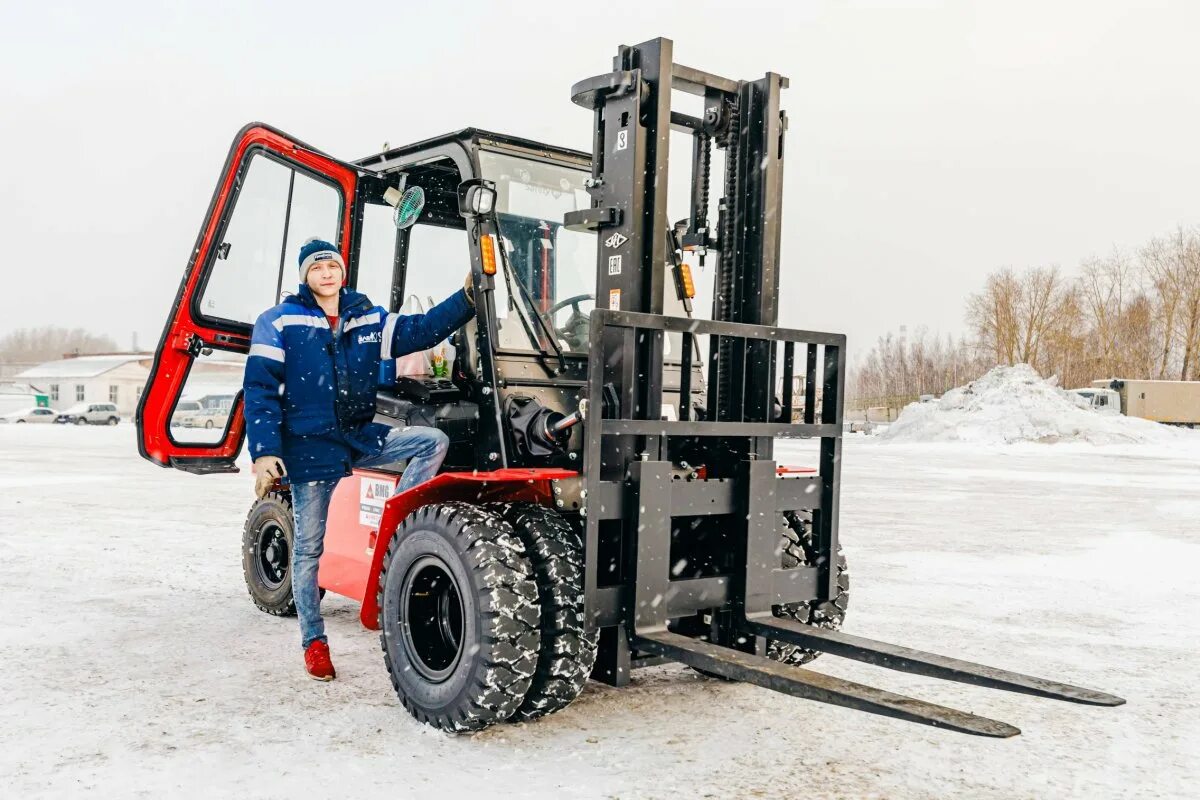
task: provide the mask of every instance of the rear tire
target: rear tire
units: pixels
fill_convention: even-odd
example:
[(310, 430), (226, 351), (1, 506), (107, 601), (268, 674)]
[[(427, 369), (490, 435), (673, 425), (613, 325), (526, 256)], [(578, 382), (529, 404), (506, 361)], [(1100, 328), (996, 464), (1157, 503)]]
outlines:
[(79, 425), (83, 425), (87, 423), (86, 417), (81, 416), (75, 419), (75, 424)]
[(457, 733), (473, 733), (510, 717), (521, 707), (537, 665), (540, 641), (538, 593), (532, 566), (510, 524), (494, 512), (462, 501), (427, 505), (411, 513), (397, 529), (388, 546), (379, 580), (380, 640), (386, 666), (400, 701), (413, 717), (438, 729)]
[(561, 710), (575, 700), (583, 689), (594, 666), (597, 650), (598, 630), (587, 631), (584, 603), (584, 557), (582, 537), (574, 525), (552, 509), (532, 503), (499, 504), (493, 507), (514, 529), (524, 546), (532, 565), (538, 590), (541, 618), (541, 646), (535, 672), (526, 698), (513, 716), (514, 720), (528, 721)]
[[(773, 606), (773, 616), (788, 619), (826, 629), (835, 630), (841, 627), (848, 607), (850, 591), (849, 576), (846, 558), (839, 545), (837, 555), (837, 593), (832, 601), (820, 605), (804, 602)], [(815, 566), (817, 559), (811, 518), (807, 515), (802, 516), (794, 512), (785, 512), (782, 533), (784, 540), (782, 563), (784, 569), (802, 566)], [(810, 649), (776, 640), (768, 640), (767, 655), (774, 660), (793, 665), (803, 665), (815, 659), (820, 653)]]
[(291, 581), (291, 559), (294, 537), (294, 518), (290, 493), (271, 492), (253, 504), (246, 520), (243, 537), (243, 569), (246, 586), (255, 605), (264, 612), (277, 616), (292, 616), (296, 614)]
[(119, 417), (110, 417), (107, 424), (111, 426), (116, 426), (119, 422)]

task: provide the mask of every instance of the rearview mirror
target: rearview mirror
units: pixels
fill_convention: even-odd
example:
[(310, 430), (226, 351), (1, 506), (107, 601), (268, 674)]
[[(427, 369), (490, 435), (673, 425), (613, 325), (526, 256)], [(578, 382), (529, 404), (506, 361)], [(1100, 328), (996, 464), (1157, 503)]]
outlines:
[(473, 179), (461, 183), (458, 188), (459, 214), (465, 217), (476, 217), (490, 214), (494, 208), (497, 194), (494, 182), (483, 179)]
[(422, 187), (414, 186), (406, 189), (402, 192), (396, 188), (390, 188), (385, 191), (383, 198), (386, 202), (395, 207), (394, 220), (395, 226), (401, 230), (411, 227), (418, 219), (423, 209), (425, 202), (425, 197)]

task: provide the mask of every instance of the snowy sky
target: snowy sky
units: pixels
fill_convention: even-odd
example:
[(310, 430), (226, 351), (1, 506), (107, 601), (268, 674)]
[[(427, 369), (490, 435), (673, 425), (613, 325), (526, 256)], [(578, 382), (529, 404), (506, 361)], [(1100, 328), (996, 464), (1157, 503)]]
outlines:
[(608, 70), (617, 45), (665, 35), (675, 40), (676, 61), (733, 78), (754, 79), (771, 69), (792, 79), (783, 99), (790, 116), (784, 205), (782, 323), (848, 333), (853, 354), (902, 324), (958, 333), (965, 298), (992, 268), (1057, 263), (1074, 268), (1080, 259), (1200, 221), (1200, 96), (1195, 81), (1200, 72), (1200, 4), (1192, 2), (789, 2), (772, 9), (749, 2), (598, 3), (231, 3), (200, 3), (5, 3), (0, 11), (0, 138), (6, 158), (0, 177), (0, 227), (19, 290), (0, 294), (0, 330), (50, 323), (83, 327), (154, 347), (232, 137), (246, 121), (264, 120), (344, 159), (471, 125), (590, 150), (590, 115), (568, 100), (572, 82)]

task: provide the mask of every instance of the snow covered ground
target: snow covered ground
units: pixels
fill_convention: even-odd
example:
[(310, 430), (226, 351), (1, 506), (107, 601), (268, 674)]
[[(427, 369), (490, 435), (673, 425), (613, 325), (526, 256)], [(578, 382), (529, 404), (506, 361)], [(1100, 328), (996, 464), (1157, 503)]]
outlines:
[(1200, 780), (1200, 707), (1194, 690), (1200, 657), (1200, 435), (1175, 442), (1100, 448), (1076, 444), (983, 447), (965, 444), (911, 445), (850, 436), (845, 447), (842, 531), (854, 582), (846, 630), (1109, 691), (1129, 699), (1123, 708), (1087, 707), (904, 675), (825, 656), (815, 668), (1000, 719), (1021, 727), (1023, 735), (1006, 741), (977, 738), (799, 700), (749, 686), (707, 680), (678, 665), (641, 670), (624, 691), (592, 684), (570, 709), (534, 724), (501, 726), (472, 738), (452, 738), (419, 725), (398, 705), (383, 668), (376, 635), (360, 628), (353, 603), (332, 597), (325, 603), (339, 680), (319, 685), (302, 673), (295, 621), (258, 613), (244, 594), (238, 536), (252, 494), (249, 474), (199, 477), (157, 468), (138, 458), (131, 424), (113, 429), (42, 425), (0, 428), (0, 649), (6, 674), (0, 711), (0, 767), (4, 796), (466, 797), (640, 798), (851, 797), (1189, 797)]

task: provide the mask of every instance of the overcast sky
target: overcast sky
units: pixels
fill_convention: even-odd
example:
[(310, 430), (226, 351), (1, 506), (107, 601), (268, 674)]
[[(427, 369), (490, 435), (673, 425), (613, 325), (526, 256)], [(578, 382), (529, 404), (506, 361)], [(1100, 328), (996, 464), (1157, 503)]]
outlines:
[(1200, 2), (788, 2), (773, 8), (746, 2), (518, 3), (221, 3), (200, 3), (5, 3), (0, 10), (0, 223), (11, 291), (0, 293), (0, 331), (50, 323), (109, 333), (122, 345), (155, 346), (231, 140), (243, 123), (260, 119), (344, 159), (471, 125), (589, 150), (591, 117), (568, 100), (571, 83), (608, 70), (616, 47), (663, 35), (675, 40), (676, 61), (733, 78), (754, 79), (771, 70), (791, 78), (783, 99), (790, 118), (784, 197), (782, 323), (849, 334), (852, 354), (903, 324), (959, 334), (965, 297), (991, 269), (1057, 263), (1074, 271), (1079, 261), (1200, 220)]

